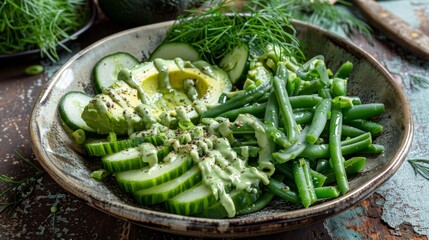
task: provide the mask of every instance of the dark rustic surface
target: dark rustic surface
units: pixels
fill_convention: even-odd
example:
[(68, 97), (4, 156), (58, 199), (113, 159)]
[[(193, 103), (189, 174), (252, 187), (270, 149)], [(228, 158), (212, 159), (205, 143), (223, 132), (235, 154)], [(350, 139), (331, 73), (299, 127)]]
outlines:
[[(326, 220), (304, 228), (271, 236), (264, 236), (257, 239), (427, 239), (429, 232), (429, 182), (420, 176), (416, 176), (408, 163), (404, 162), (398, 172), (374, 194), (354, 208)], [(13, 211), (0, 213), (0, 239), (188, 239), (190, 238), (167, 234), (137, 226), (94, 209), (81, 200), (61, 189), (49, 175), (44, 174), (34, 184), (34, 189), (30, 196), (18, 204)], [(32, 150), (28, 129), (29, 118), (33, 104), (43, 85), (63, 63), (75, 53), (91, 43), (123, 28), (103, 19), (71, 46), (73, 53), (62, 52), (60, 61), (54, 64), (40, 60), (0, 63), (0, 174), (20, 179), (34, 175), (34, 169), (22, 161), (16, 152), (36, 163)], [(429, 131), (428, 85), (417, 84), (416, 78), (429, 79), (429, 62), (420, 60), (402, 49), (376, 30), (372, 41), (359, 35), (352, 38), (353, 42), (367, 51), (384, 65), (388, 69), (403, 88), (410, 101), (415, 121), (415, 135), (409, 158), (427, 158), (429, 151), (428, 135)], [(381, 1), (383, 6), (405, 19), (425, 33), (429, 34), (429, 2), (425, 0), (417, 0), (403, 1)], [(46, 70), (42, 75), (28, 76), (24, 74), (25, 67), (34, 64), (43, 64)], [(6, 185), (0, 183), (0, 190), (5, 189)], [(57, 212), (51, 210), (51, 206), (56, 206)]]

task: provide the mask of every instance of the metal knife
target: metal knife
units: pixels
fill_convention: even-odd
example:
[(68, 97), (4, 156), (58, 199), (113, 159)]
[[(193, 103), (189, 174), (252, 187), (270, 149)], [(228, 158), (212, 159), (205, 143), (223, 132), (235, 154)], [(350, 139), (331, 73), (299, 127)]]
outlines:
[(354, 6), (358, 7), (364, 16), (373, 26), (377, 28), (390, 38), (406, 49), (413, 53), (417, 56), (425, 60), (429, 60), (429, 36), (420, 30), (412, 26), (397, 16), (385, 9), (374, 0), (354, 0)]

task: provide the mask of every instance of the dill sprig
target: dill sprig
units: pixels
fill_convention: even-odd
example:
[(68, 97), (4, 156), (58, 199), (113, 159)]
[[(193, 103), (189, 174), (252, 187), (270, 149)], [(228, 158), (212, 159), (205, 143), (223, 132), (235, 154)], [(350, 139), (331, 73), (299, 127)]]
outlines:
[(429, 80), (427, 78), (420, 76), (414, 75), (410, 75), (410, 80), (411, 78), (410, 84), (412, 89), (425, 89), (429, 88)]
[(84, 25), (85, 22), (88, 18), (87, 13), (84, 9), (86, 2), (85, 0), (4, 0), (0, 5), (0, 54), (12, 54), (35, 49), (40, 49), (42, 56), (46, 56), (53, 61), (58, 60), (57, 47), (59, 45), (63, 48), (68, 50), (68, 48), (60, 43), (63, 40), (70, 39), (70, 35)]
[(43, 176), (44, 171), (38, 167), (30, 160), (26, 158), (19, 152), (15, 151), (17, 155), (22, 161), (30, 166), (35, 172), (31, 176), (21, 179), (14, 179), (8, 176), (4, 175), (0, 175), (0, 182), (10, 186), (0, 191), (0, 197), (1, 201), (0, 204), (0, 213), (4, 212), (5, 210), (9, 210), (9, 213), (32, 193), (36, 185), (38, 180)]
[(425, 179), (429, 180), (429, 160), (425, 159), (411, 159), (407, 161), (411, 164), (411, 165), (413, 168), (416, 175), (419, 174), (425, 178)]
[(245, 2), (240, 8), (230, 5), (227, 1), (223, 1), (209, 4), (207, 8), (189, 10), (186, 17), (179, 17), (168, 32), (166, 37), (165, 42), (186, 42), (193, 46), (201, 55), (202, 59), (215, 63), (234, 48), (243, 44), (248, 44), (251, 53), (258, 53), (262, 50), (269, 44), (276, 45), (284, 49), (286, 55), (302, 59), (304, 56), (301, 50), (299, 41), (295, 34), (295, 30), (290, 21), (290, 16), (286, 11), (286, 4), (280, 4), (279, 1), (273, 1), (277, 4), (266, 3), (263, 1), (251, 0)]
[[(349, 33), (355, 30), (367, 36), (370, 36), (371, 31), (369, 26), (367, 24), (356, 17), (336, 7), (327, 0), (289, 0), (288, 12), (293, 18), (316, 25), (325, 29), (330, 30), (335, 30), (342, 29), (345, 33)], [(345, 5), (350, 5), (352, 4), (345, 1), (339, 0), (335, 2)]]

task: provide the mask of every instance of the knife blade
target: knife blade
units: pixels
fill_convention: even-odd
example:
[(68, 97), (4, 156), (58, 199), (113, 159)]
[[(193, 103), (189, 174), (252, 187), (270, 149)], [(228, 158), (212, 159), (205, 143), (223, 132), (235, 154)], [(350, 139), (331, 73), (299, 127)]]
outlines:
[(387, 37), (392, 39), (404, 48), (415, 54), (417, 56), (424, 60), (429, 60), (429, 36), (422, 31), (412, 26), (394, 14), (384, 8), (374, 0), (354, 0), (354, 6), (358, 7), (364, 17), (375, 27), (384, 33)]

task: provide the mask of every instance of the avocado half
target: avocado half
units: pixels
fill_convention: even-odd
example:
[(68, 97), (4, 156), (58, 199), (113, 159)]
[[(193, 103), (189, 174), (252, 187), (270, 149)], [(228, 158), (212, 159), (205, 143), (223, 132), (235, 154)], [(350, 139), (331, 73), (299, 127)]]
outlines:
[(200, 0), (98, 0), (98, 3), (103, 13), (112, 21), (132, 27), (176, 19), (177, 16), (184, 14), (185, 10), (188, 9), (200, 6), (202, 1)]

